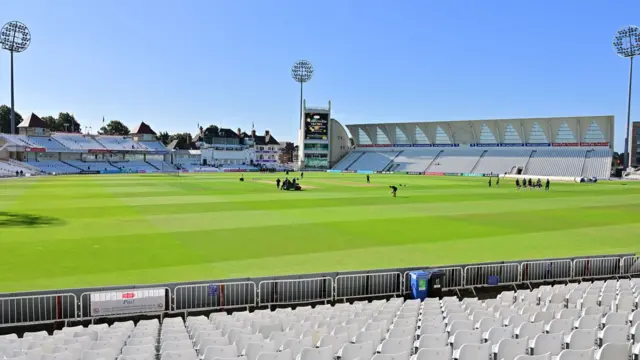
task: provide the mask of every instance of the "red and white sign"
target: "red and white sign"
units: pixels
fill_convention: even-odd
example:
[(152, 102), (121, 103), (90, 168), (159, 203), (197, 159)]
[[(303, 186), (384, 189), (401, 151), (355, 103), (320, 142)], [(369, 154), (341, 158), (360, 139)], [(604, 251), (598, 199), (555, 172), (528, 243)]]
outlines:
[(162, 288), (153, 288), (151, 289), (110, 291), (91, 293), (90, 300), (91, 316), (108, 316), (126, 314), (140, 314), (161, 312), (166, 310), (166, 289)]
[(109, 153), (112, 151), (105, 149), (89, 149), (88, 152), (91, 153)]
[(576, 147), (580, 146), (580, 143), (574, 142), (576, 143), (552, 143), (552, 146), (557, 147)]
[(46, 152), (46, 149), (44, 148), (31, 148), (27, 147), (26, 149), (25, 147), (25, 152), (35, 152), (42, 153)]
[(584, 142), (580, 143), (581, 146), (585, 146), (602, 147), (607, 147), (609, 146), (609, 142)]

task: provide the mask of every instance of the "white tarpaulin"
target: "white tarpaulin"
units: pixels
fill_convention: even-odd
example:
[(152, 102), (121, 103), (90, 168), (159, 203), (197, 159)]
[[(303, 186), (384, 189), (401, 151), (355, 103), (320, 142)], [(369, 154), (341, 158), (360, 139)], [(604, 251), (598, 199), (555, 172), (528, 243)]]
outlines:
[(127, 290), (111, 291), (91, 293), (90, 298), (91, 316), (107, 316), (125, 314), (158, 313), (165, 310), (165, 297), (166, 289), (162, 288), (152, 288), (154, 289), (134, 290)]

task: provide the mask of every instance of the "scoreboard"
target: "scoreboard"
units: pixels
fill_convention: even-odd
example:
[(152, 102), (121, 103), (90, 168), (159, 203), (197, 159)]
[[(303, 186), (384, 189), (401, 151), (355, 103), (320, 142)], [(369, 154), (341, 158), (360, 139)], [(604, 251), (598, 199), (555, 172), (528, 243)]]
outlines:
[(304, 138), (307, 140), (328, 140), (329, 113), (325, 113), (305, 112), (304, 119)]

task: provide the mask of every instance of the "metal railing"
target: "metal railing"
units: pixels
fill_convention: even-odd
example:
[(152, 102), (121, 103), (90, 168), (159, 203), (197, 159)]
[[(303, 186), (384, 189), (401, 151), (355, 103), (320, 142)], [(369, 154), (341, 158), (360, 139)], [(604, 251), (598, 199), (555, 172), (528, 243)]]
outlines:
[[(163, 288), (167, 291), (165, 305), (158, 313), (182, 312), (186, 314), (190, 312), (224, 309), (247, 309), (277, 305), (288, 305), (325, 303), (380, 296), (401, 296), (411, 292), (409, 274), (411, 269), (401, 269), (401, 271), (378, 271), (344, 274), (337, 273), (312, 276), (299, 275), (295, 277), (271, 278), (260, 281), (252, 279), (238, 281), (135, 287), (139, 290)], [(439, 281), (443, 290), (471, 289), (499, 285), (514, 285), (558, 281), (580, 281), (588, 279), (611, 278), (640, 275), (640, 256), (617, 255), (588, 258), (537, 260), (532, 261), (466, 265), (432, 268), (444, 272), (444, 277)], [(91, 306), (91, 295), (104, 289), (83, 289), (58, 293), (0, 294), (0, 327), (55, 322), (61, 322), (95, 319)], [(137, 313), (122, 313), (123, 316), (140, 315)], [(124, 288), (111, 290), (115, 292), (129, 291)]]

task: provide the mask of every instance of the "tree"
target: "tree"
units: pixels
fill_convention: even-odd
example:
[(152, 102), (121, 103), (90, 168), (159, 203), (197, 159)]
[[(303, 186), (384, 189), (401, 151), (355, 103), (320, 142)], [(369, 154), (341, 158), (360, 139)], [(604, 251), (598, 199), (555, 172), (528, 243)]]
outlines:
[(104, 135), (129, 135), (130, 131), (126, 125), (121, 122), (117, 120), (111, 120), (104, 126), (100, 128), (99, 134)]
[(170, 136), (170, 143), (177, 139), (176, 147), (175, 145), (174, 149), (181, 150), (186, 150), (191, 149), (192, 137), (190, 133), (178, 133)]
[(166, 132), (160, 132), (157, 137), (158, 141), (159, 141), (166, 146), (167, 145), (171, 142), (169, 133), (165, 131)]
[(60, 112), (58, 115), (57, 121), (59, 129), (55, 131), (63, 131), (75, 133), (81, 133), (81, 127), (73, 115), (67, 112)]
[[(11, 111), (10, 107), (6, 105), (2, 105), (0, 108), (0, 133), (11, 133)], [(17, 130), (17, 127), (23, 120), (22, 116), (16, 111), (15, 114), (15, 126), (14, 130)]]
[(49, 127), (51, 131), (63, 131), (65, 130), (60, 127), (60, 124), (56, 118), (52, 116), (43, 116), (45, 117), (41, 117), (41, 118)]

